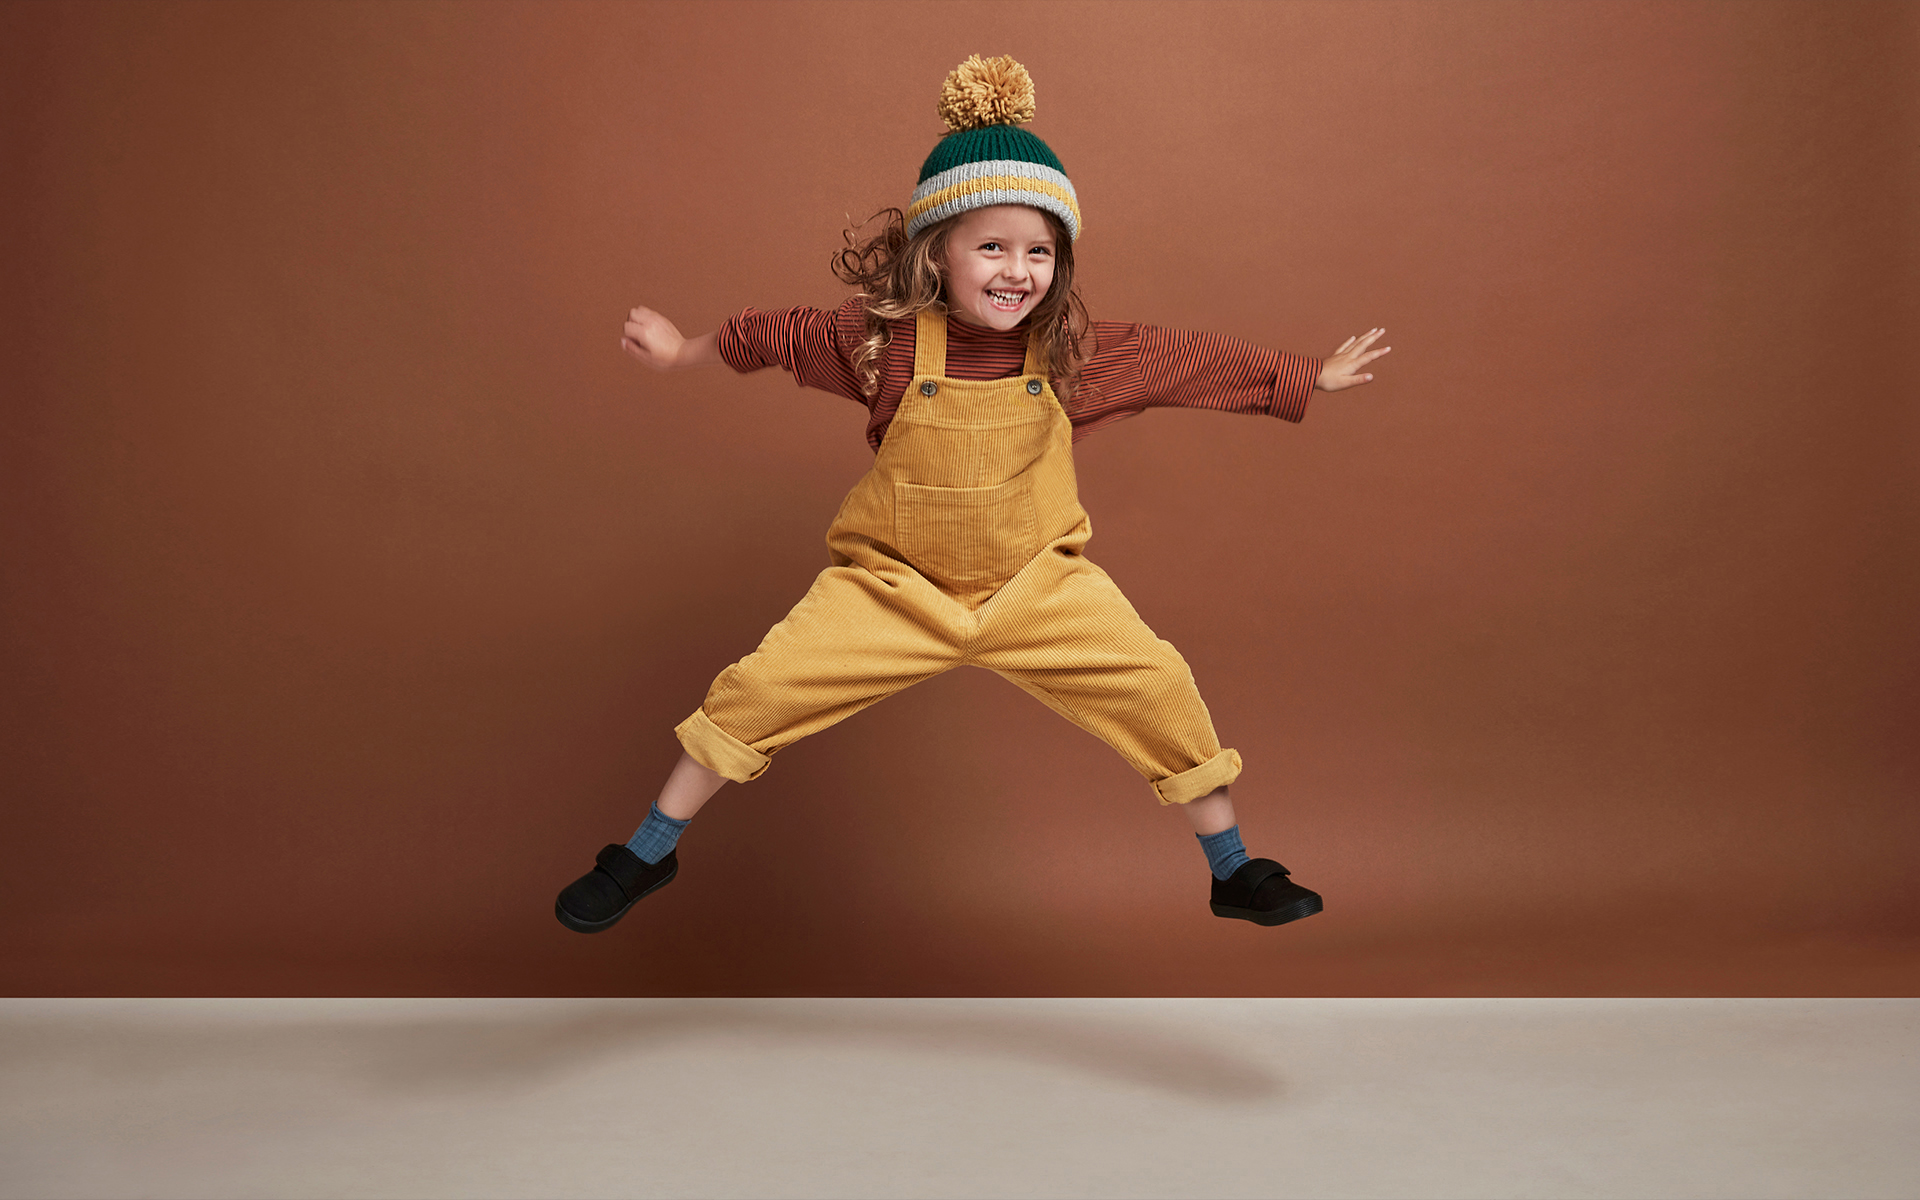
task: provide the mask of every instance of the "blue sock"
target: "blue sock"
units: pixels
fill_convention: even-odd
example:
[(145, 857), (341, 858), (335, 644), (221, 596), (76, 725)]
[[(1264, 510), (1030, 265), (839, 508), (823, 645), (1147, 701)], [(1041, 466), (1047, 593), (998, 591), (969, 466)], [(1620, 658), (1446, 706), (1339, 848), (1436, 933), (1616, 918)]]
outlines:
[(1237, 824), (1228, 829), (1212, 835), (1196, 835), (1207, 858), (1212, 873), (1217, 879), (1226, 880), (1241, 866), (1250, 861), (1250, 856), (1245, 851)]
[(656, 802), (643, 822), (627, 844), (627, 848), (648, 864), (656, 864), (673, 850), (681, 834), (690, 823), (690, 819), (680, 820), (666, 816), (658, 807)]

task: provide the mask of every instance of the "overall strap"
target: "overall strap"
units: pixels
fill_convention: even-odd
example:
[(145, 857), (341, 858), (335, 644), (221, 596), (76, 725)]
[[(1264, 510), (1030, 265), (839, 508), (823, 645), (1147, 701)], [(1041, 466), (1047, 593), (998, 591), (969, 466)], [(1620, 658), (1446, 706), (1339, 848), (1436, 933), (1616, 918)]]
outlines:
[(1046, 360), (1031, 329), (1026, 344), (1025, 359), (1022, 374), (1037, 376), (1044, 380), (1049, 379)]
[(916, 330), (914, 372), (915, 377), (945, 378), (947, 331), (947, 317), (945, 308), (937, 304), (921, 310), (916, 315)]

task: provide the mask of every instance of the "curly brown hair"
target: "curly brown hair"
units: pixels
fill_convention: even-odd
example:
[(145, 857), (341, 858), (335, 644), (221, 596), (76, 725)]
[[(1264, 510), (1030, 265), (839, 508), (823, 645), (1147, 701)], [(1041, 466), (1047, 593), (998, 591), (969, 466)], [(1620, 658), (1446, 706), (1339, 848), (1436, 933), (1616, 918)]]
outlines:
[[(943, 257), (947, 236), (959, 215), (934, 223), (908, 238), (904, 211), (890, 207), (842, 232), (846, 245), (830, 259), (835, 276), (857, 289), (865, 304), (866, 337), (852, 363), (866, 395), (873, 396), (879, 387), (879, 356), (889, 341), (888, 321), (909, 316), (944, 300)], [(1072, 241), (1063, 223), (1051, 213), (1040, 210), (1056, 241), (1052, 284), (1029, 318), (1039, 353), (1066, 402), (1076, 387), (1084, 360), (1081, 343), (1090, 325), (1083, 300), (1075, 289)], [(881, 232), (863, 241), (856, 241), (855, 232), (885, 218)]]

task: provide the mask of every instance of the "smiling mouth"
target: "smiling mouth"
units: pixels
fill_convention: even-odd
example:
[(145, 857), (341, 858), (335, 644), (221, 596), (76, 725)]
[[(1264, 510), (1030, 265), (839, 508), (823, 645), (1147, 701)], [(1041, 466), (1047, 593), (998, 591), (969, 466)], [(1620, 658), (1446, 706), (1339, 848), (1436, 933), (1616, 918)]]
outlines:
[(1023, 292), (1001, 291), (989, 289), (984, 292), (992, 305), (1002, 311), (1015, 311), (1024, 303), (1027, 293)]

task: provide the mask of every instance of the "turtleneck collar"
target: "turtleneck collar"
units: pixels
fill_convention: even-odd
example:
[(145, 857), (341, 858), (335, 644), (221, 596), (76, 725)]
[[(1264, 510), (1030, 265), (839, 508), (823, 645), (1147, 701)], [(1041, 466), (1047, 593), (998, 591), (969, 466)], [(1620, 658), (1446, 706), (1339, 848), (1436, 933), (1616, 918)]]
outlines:
[(1002, 331), (976, 325), (949, 314), (947, 328), (949, 343), (963, 342), (978, 345), (990, 345), (1025, 344), (1030, 329), (1031, 315), (1010, 329)]

